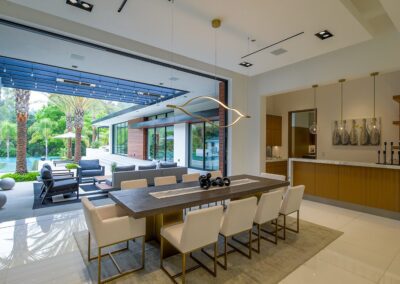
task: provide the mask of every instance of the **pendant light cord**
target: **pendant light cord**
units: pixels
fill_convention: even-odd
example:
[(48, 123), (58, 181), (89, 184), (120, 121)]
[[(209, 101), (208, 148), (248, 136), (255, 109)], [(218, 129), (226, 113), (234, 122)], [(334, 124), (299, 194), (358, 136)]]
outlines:
[(340, 85), (341, 99), (341, 124), (343, 124), (343, 83), (347, 80), (343, 79), (340, 79), (339, 81)]

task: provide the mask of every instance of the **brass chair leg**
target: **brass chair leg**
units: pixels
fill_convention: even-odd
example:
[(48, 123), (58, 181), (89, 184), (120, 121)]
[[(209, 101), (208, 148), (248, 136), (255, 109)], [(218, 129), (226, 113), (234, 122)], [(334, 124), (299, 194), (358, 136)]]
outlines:
[(88, 233), (88, 259), (89, 263), (91, 259), (90, 252), (91, 254), (91, 236), (89, 231)]
[(161, 235), (160, 238), (160, 267), (163, 267), (163, 251), (164, 243), (164, 239)]
[(249, 259), (253, 258), (252, 257), (252, 229), (250, 229), (248, 234), (249, 242), (249, 247), (248, 245), (249, 253)]
[(181, 283), (184, 284), (185, 284), (186, 268), (186, 255), (184, 252), (182, 255), (182, 272)]
[(260, 239), (261, 237), (260, 224), (257, 224), (257, 231), (258, 235), (257, 240), (257, 251), (255, 252), (260, 253)]
[(217, 247), (217, 241), (214, 245), (214, 270), (215, 274), (214, 277), (217, 277), (217, 260), (218, 256)]
[(223, 236), (224, 240), (224, 262), (223, 269), (226, 270), (227, 270), (227, 253), (228, 255), (227, 250), (227, 237)]
[(101, 282), (101, 256), (102, 258), (101, 251), (101, 247), (99, 247), (98, 250), (98, 282), (96, 283), (100, 284)]

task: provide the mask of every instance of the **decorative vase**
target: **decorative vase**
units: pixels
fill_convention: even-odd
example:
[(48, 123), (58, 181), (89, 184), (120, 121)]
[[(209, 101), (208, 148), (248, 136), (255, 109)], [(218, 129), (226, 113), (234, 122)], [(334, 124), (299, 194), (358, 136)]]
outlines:
[(341, 144), (344, 145), (348, 145), (350, 142), (350, 137), (348, 132), (346, 128), (346, 120), (343, 120), (342, 125), (341, 131), (340, 132), (341, 140)]
[(334, 124), (334, 128), (333, 132), (332, 141), (333, 145), (340, 145), (341, 139), (340, 140), (340, 135), (338, 127), (338, 121), (335, 121)]
[(370, 144), (373, 145), (379, 145), (380, 143), (380, 132), (377, 126), (376, 119), (377, 118), (372, 118), (372, 123), (370, 133)]
[(366, 124), (366, 119), (362, 119), (362, 124), (360, 134), (360, 145), (368, 145), (370, 140), (369, 134), (368, 131)]
[(350, 144), (353, 145), (358, 145), (358, 135), (356, 127), (356, 120), (353, 119), (352, 122), (352, 127), (350, 133)]

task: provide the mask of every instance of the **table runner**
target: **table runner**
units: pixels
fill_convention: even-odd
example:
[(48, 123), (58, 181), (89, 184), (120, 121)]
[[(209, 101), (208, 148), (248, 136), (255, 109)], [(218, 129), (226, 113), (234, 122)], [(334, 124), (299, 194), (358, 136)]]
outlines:
[[(226, 186), (222, 187), (217, 186), (211, 187), (207, 190), (203, 189), (202, 188), (198, 186), (193, 186), (195, 187), (189, 187), (170, 190), (161, 191), (155, 192), (150, 192), (149, 194), (158, 199), (173, 197), (181, 195), (190, 194), (194, 193), (210, 191), (219, 189), (226, 188)], [(228, 187), (232, 187), (250, 183), (258, 182), (260, 181), (256, 180), (245, 178), (246, 179), (232, 180), (230, 186)]]

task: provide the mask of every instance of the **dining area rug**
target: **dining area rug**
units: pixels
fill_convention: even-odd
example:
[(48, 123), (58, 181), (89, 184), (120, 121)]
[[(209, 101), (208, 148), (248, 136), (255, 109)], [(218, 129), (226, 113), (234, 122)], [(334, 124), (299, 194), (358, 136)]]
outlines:
[[(251, 260), (236, 252), (228, 254), (228, 270), (223, 270), (219, 265), (216, 279), (202, 268), (186, 274), (187, 283), (278, 283), (289, 274), (343, 234), (342, 232), (312, 223), (300, 220), (300, 234), (287, 231), (286, 240), (279, 240), (277, 245), (261, 239), (261, 250), (260, 254), (253, 251)], [(159, 244), (155, 241), (146, 242), (145, 251), (145, 268), (141, 270), (118, 279), (114, 283), (172, 283), (166, 274), (160, 269)], [(140, 266), (141, 239), (129, 242), (129, 250), (112, 255), (124, 271)], [(87, 258), (88, 240), (88, 231), (74, 232), (74, 236), (92, 281), (97, 284), (97, 260), (88, 262)], [(181, 255), (174, 255), (164, 260), (164, 265), (173, 274), (180, 272), (181, 266)], [(109, 257), (103, 257), (102, 262), (102, 277), (108, 277), (115, 275), (117, 271)], [(212, 260), (199, 251), (193, 254), (212, 269)], [(126, 242), (102, 250), (103, 252), (112, 251), (126, 247)], [(92, 258), (97, 254), (96, 244), (92, 240), (91, 249)], [(187, 269), (197, 264), (191, 258), (187, 256)], [(295, 226), (295, 218), (288, 217), (287, 222), (290, 226)], [(247, 232), (236, 237), (243, 241), (247, 241)], [(223, 240), (220, 236), (218, 247), (221, 254), (223, 247)], [(230, 239), (228, 240), (243, 250), (246, 249)], [(253, 242), (254, 248), (256, 248), (256, 242)], [(220, 258), (221, 263), (224, 258)]]

